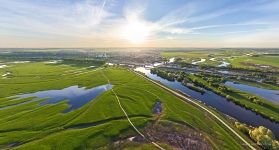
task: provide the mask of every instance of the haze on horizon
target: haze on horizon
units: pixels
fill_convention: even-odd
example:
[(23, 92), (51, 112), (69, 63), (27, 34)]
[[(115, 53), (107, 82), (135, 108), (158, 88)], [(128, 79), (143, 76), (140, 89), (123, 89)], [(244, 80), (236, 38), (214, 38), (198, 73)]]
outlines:
[(0, 0), (0, 47), (14, 47), (18, 48), (31, 47), (279, 47), (279, 30), (278, 26), (279, 20), (279, 0), (273, 0), (175, 0), (78, 0)]

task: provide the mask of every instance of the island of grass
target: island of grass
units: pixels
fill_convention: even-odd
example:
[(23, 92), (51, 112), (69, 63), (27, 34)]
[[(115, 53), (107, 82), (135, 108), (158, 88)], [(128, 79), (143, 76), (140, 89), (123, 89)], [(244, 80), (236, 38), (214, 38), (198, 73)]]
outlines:
[[(166, 149), (175, 148), (179, 148), (179, 144), (174, 144), (169, 140), (177, 140), (164, 138), (168, 132), (177, 133), (177, 137), (183, 137), (189, 140), (199, 143), (209, 149), (247, 149), (247, 147), (233, 134), (213, 117), (200, 109), (190, 104), (186, 103), (154, 84), (126, 69), (114, 67), (101, 67), (93, 69), (70, 65), (52, 65), (41, 62), (29, 62), (31, 63), (17, 64), (5, 69), (15, 74), (11, 79), (0, 79), (0, 116), (0, 130), (1, 134), (0, 139), (0, 149), (24, 149), (28, 150), (33, 149), (106, 149), (123, 148), (132, 149), (136, 147), (150, 149), (157, 149), (148, 141), (140, 140), (139, 135), (131, 126), (120, 107), (116, 97), (117, 95), (122, 105), (133, 124), (144, 134), (153, 137), (147, 137)], [(38, 99), (31, 102), (31, 98), (18, 101), (8, 97), (24, 93), (31, 93), (39, 91), (54, 89), (62, 89), (70, 86), (77, 85), (81, 87), (91, 88), (101, 85), (107, 84), (108, 82), (112, 83), (114, 92), (110, 89), (78, 109), (65, 113), (62, 112), (69, 107), (67, 101), (54, 104), (39, 105), (45, 99)], [(163, 108), (161, 114), (153, 114), (153, 109), (154, 105), (159, 99)], [(165, 132), (157, 132), (157, 127)], [(133, 136), (136, 140), (128, 140)], [(188, 131), (190, 132), (179, 132), (179, 130)], [(244, 136), (247, 141), (251, 142), (249, 139)], [(164, 126), (171, 126), (165, 129)]]

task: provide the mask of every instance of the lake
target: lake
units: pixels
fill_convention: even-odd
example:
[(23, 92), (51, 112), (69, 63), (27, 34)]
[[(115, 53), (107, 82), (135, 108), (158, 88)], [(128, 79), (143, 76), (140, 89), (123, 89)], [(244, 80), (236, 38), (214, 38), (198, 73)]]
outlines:
[(70, 106), (69, 108), (64, 111), (64, 113), (66, 113), (79, 108), (86, 104), (90, 101), (95, 99), (96, 97), (109, 90), (112, 88), (112, 84), (105, 84), (107, 85), (103, 85), (88, 89), (84, 87), (75, 86), (71, 86), (60, 90), (49, 90), (32, 93), (17, 95), (16, 97), (20, 98), (37, 97), (36, 99), (42, 99), (47, 98), (46, 100), (40, 103), (40, 105), (53, 104), (58, 103), (62, 101), (67, 100), (67, 102)]

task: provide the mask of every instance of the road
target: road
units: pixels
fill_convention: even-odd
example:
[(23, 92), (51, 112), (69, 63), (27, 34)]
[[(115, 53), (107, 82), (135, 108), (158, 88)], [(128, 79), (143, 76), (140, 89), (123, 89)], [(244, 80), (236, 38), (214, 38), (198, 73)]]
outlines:
[[(232, 128), (225, 122), (219, 117), (210, 110), (208, 109), (204, 106), (200, 104), (194, 100), (191, 99), (171, 89), (153, 80), (135, 71), (133, 71), (133, 72), (147, 80), (153, 83), (170, 92), (181, 99), (185, 104), (186, 102), (187, 101), (193, 104), (204, 110), (214, 117), (215, 118), (226, 127), (242, 141), (250, 148), (253, 150), (256, 150), (256, 148), (255, 148), (240, 135)], [(184, 101), (185, 99), (186, 101)]]

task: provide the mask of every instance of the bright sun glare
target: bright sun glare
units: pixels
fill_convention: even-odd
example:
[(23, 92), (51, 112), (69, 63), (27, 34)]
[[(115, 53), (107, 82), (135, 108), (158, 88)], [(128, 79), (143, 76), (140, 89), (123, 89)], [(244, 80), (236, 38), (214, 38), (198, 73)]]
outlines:
[(121, 33), (122, 38), (123, 38), (129, 41), (134, 44), (141, 44), (145, 42), (146, 42), (147, 38), (149, 34), (150, 30), (147, 25), (139, 21), (135, 20), (131, 21), (129, 21), (126, 26), (122, 29), (122, 35)]

